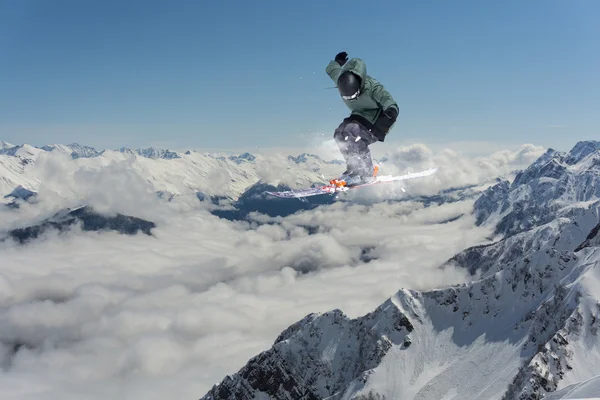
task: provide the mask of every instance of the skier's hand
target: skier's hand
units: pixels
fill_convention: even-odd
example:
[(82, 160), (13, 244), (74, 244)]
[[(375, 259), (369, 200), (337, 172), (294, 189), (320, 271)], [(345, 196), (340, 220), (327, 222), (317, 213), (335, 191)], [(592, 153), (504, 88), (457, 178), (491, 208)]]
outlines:
[(334, 61), (335, 61), (341, 66), (343, 66), (348, 60), (347, 53), (345, 52), (339, 52), (335, 57)]
[(380, 116), (375, 123), (375, 128), (385, 136), (394, 124), (398, 116), (398, 110), (394, 107), (389, 107), (383, 111)]
[(389, 118), (391, 121), (395, 122), (397, 118), (398, 114), (398, 112), (395, 107), (390, 107), (384, 111), (384, 113), (388, 119)]

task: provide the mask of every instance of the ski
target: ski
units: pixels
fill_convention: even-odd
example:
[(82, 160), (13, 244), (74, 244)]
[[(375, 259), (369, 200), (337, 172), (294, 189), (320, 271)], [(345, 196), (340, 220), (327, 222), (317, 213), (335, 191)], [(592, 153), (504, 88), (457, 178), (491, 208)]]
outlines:
[(267, 194), (281, 198), (299, 198), (343, 192), (363, 187), (378, 185), (396, 182), (429, 176), (437, 172), (437, 168), (432, 168), (423, 171), (396, 176), (378, 176), (372, 181), (367, 183), (349, 186), (323, 185), (311, 188), (275, 192), (271, 191), (266, 191)]

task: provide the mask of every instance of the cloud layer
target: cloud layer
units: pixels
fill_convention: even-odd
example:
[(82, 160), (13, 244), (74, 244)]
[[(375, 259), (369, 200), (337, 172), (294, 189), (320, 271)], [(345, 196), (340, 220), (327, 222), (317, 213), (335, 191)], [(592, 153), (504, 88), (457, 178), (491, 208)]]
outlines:
[[(156, 199), (153, 186), (126, 162), (112, 164), (99, 171), (84, 169), (71, 170), (66, 160), (47, 159), (39, 204), (0, 213), (2, 226), (33, 220), (64, 205), (83, 201), (105, 211), (121, 212), (157, 222), (153, 237), (74, 231), (62, 236), (52, 232), (24, 247), (7, 242), (0, 244), (0, 366), (0, 385), (8, 398), (31, 399), (111, 398), (128, 399), (198, 398), (223, 377), (238, 370), (251, 357), (270, 346), (281, 331), (310, 312), (324, 312), (338, 307), (353, 318), (367, 313), (400, 288), (431, 289), (470, 279), (461, 271), (437, 267), (464, 247), (484, 242), (489, 230), (474, 227), (470, 201), (427, 207), (418, 202), (359, 204), (341, 202), (280, 219), (254, 215), (255, 222), (230, 222), (211, 215), (200, 203), (183, 197), (169, 204)], [(435, 153), (419, 145), (394, 150), (389, 156), (393, 167), (399, 169), (445, 166), (432, 182), (416, 182), (406, 187), (414, 192), (433, 193), (441, 188), (483, 182), (499, 171), (508, 171), (528, 160), (539, 149), (525, 146), (519, 153), (498, 153), (481, 160), (465, 160), (451, 151)]]

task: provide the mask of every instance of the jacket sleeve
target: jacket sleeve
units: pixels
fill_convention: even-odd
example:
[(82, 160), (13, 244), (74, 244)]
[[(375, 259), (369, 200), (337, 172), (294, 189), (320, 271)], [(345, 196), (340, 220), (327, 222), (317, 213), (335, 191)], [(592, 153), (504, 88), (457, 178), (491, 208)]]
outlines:
[(335, 83), (337, 86), (337, 82), (339, 77), (342, 73), (342, 68), (336, 61), (332, 60), (328, 65), (326, 68), (326, 72)]
[(390, 107), (394, 107), (399, 112), (399, 108), (397, 104), (390, 93), (385, 89), (383, 85), (374, 79), (373, 78), (372, 95), (373, 99), (385, 110)]

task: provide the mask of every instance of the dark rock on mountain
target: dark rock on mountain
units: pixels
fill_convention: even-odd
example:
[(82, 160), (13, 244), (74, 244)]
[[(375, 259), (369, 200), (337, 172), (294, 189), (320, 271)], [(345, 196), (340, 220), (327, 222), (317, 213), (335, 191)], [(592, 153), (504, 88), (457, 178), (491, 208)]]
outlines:
[(234, 220), (244, 220), (248, 218), (249, 213), (254, 212), (262, 213), (272, 217), (279, 216), (287, 216), (302, 210), (309, 210), (324, 204), (332, 204), (335, 200), (334, 195), (326, 195), (309, 197), (302, 199), (282, 199), (269, 195), (264, 191), (272, 191), (291, 190), (288, 186), (280, 184), (276, 186), (262, 182), (257, 182), (242, 194), (233, 204), (234, 210), (225, 210), (219, 209), (211, 211), (213, 214), (225, 219)]
[(12, 230), (8, 232), (8, 238), (13, 238), (22, 244), (38, 237), (48, 230), (53, 229), (63, 232), (68, 231), (74, 224), (81, 223), (81, 228), (85, 231), (115, 231), (122, 234), (133, 235), (142, 232), (151, 236), (151, 230), (156, 226), (153, 222), (134, 217), (118, 214), (109, 216), (98, 213), (88, 206), (84, 206), (79, 208), (63, 210), (52, 217), (36, 225)]

